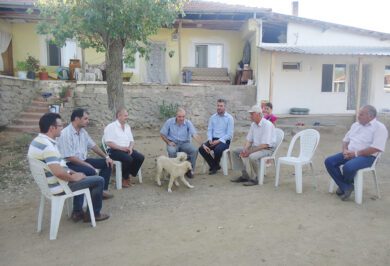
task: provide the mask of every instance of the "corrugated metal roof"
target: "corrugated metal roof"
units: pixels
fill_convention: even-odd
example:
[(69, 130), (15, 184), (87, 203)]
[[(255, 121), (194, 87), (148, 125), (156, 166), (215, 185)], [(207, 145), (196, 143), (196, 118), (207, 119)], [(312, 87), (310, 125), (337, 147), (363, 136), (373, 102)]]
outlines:
[(354, 46), (293, 46), (271, 45), (264, 44), (259, 46), (262, 50), (278, 52), (286, 53), (305, 54), (328, 55), (353, 55), (360, 56), (358, 55), (365, 56), (390, 56), (390, 47), (376, 47)]

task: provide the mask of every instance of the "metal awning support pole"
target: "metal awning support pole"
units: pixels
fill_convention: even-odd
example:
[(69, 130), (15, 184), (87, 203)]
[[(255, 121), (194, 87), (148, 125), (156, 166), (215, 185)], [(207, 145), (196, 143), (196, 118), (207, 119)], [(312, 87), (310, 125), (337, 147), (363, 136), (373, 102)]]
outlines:
[(358, 59), (358, 80), (357, 89), (356, 106), (356, 113), (355, 111), (356, 121), (357, 121), (358, 114), (359, 112), (361, 99), (362, 81), (362, 59), (360, 56)]
[(182, 73), (181, 75), (182, 69), (182, 61), (181, 46), (181, 42), (182, 26), (182, 20), (179, 21), (178, 39), (178, 48), (179, 52), (178, 50), (179, 62), (179, 83), (183, 82), (182, 81)]
[(273, 93), (274, 79), (275, 61), (275, 56), (273, 51), (271, 54), (270, 76), (269, 89), (269, 101), (272, 102), (273, 102)]
[(85, 49), (83, 48), (81, 48), (82, 64), (82, 71), (83, 75), (82, 76), (82, 80), (85, 81), (86, 79), (86, 75), (85, 60)]

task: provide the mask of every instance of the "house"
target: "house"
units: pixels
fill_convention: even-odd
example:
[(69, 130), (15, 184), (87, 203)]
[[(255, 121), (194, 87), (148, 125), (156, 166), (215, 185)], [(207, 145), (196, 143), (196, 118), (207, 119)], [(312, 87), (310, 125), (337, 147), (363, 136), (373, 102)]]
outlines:
[[(136, 56), (135, 62), (130, 65), (124, 64), (124, 72), (132, 72), (131, 82), (141, 83), (145, 82), (178, 84), (182, 82), (201, 83), (238, 84), (252, 82), (257, 86), (257, 101), (270, 100), (274, 105), (274, 113), (287, 115), (292, 107), (309, 108), (311, 114), (342, 114), (355, 113), (357, 105), (369, 103), (380, 109), (389, 109), (390, 95), (389, 84), (390, 66), (390, 33), (383, 33), (290, 15), (278, 14), (267, 8), (256, 8), (202, 1), (192, 1), (184, 7), (185, 16), (178, 16), (173, 29), (161, 29), (155, 36), (151, 36), (152, 44), (152, 51), (149, 62)], [(0, 0), (0, 32), (12, 35), (11, 43), (3, 55), (5, 73), (12, 73), (16, 62), (23, 59), (29, 54), (39, 58), (42, 64), (54, 67), (69, 65), (69, 59), (81, 59), (82, 50), (70, 39), (65, 47), (58, 47), (49, 43), (47, 36), (36, 35), (35, 26), (37, 21), (36, 10), (30, 15), (24, 11), (33, 5), (34, 0)], [(85, 61), (90, 65), (100, 65), (104, 60), (104, 54), (98, 53), (91, 49), (85, 49)]]

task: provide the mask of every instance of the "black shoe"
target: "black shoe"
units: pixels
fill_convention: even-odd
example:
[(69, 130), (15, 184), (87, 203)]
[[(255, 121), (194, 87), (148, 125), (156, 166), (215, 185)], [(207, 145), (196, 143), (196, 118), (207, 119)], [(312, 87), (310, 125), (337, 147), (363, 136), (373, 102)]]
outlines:
[(242, 185), (247, 186), (251, 186), (258, 185), (258, 184), (257, 180), (253, 180), (251, 179), (249, 180)]
[(213, 169), (209, 171), (209, 175), (213, 175), (217, 173), (217, 169)]
[(339, 196), (343, 195), (344, 193), (339, 187), (336, 191), (336, 195)]
[(343, 202), (344, 201), (348, 200), (351, 195), (351, 194), (354, 189), (352, 187), (351, 189), (347, 189), (347, 190), (343, 192), (345, 193), (341, 195), (340, 198)]
[(249, 181), (249, 179), (245, 177), (241, 176), (240, 177), (229, 180), (232, 182), (240, 183), (241, 182), (245, 182)]
[(82, 211), (73, 211), (71, 217), (71, 219), (74, 220), (72, 221), (76, 223), (84, 218), (84, 212)]
[(192, 171), (188, 171), (186, 174), (187, 177), (191, 179), (195, 176), (194, 175)]

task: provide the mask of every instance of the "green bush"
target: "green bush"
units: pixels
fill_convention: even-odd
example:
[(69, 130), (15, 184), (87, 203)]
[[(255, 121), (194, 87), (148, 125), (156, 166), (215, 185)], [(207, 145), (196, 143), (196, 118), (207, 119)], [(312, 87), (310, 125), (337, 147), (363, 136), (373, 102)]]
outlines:
[(16, 66), (17, 70), (20, 71), (27, 71), (27, 63), (24, 61), (17, 61)]
[(176, 102), (176, 104), (169, 103), (171, 104), (166, 104), (164, 100), (161, 105), (159, 105), (160, 118), (164, 120), (168, 119), (169, 118), (174, 117), (176, 114), (177, 109), (179, 106)]

